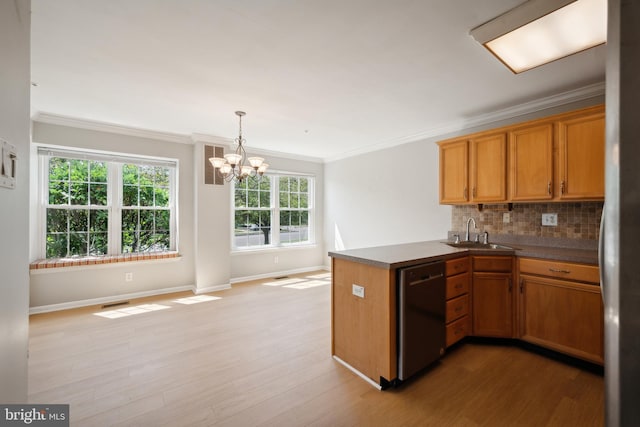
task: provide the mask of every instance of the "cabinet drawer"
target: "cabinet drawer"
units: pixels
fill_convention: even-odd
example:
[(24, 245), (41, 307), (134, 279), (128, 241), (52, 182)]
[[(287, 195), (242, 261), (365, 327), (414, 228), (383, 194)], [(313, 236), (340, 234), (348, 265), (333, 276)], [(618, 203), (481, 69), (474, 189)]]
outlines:
[(534, 274), (576, 281), (595, 283), (599, 283), (599, 271), (598, 266), (583, 264), (527, 258), (520, 258), (519, 263), (520, 273)]
[(446, 262), (446, 266), (445, 270), (446, 272), (446, 276), (450, 276), (466, 272), (469, 270), (469, 257), (465, 255), (465, 257), (448, 260)]
[(468, 272), (463, 274), (458, 275), (446, 278), (446, 298), (447, 300), (469, 292), (469, 288), (470, 276)]
[(473, 256), (473, 271), (476, 272), (480, 271), (485, 272), (512, 272), (513, 258), (509, 256)]
[(469, 316), (465, 316), (451, 323), (446, 326), (446, 346), (448, 347), (463, 338), (469, 334)]
[(448, 323), (459, 318), (468, 314), (469, 310), (469, 296), (470, 295), (466, 294), (450, 300), (446, 302), (446, 322)]

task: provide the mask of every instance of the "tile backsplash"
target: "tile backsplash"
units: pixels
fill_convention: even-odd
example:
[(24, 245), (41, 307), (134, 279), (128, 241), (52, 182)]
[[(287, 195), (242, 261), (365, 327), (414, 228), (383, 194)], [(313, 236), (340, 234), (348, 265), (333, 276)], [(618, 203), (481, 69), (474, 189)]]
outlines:
[[(508, 210), (508, 204), (494, 205), (484, 205), (483, 209), (479, 212), (477, 205), (453, 206), (452, 213), (452, 231), (466, 231), (466, 223), (469, 217), (474, 217), (479, 232), (487, 231), (491, 234), (500, 234), (592, 240), (598, 240), (601, 216), (604, 202), (582, 202), (580, 203), (544, 203), (514, 204), (512, 211)], [(558, 226), (541, 226), (542, 213), (556, 213), (558, 218)], [(510, 222), (506, 223), (503, 220), (503, 213), (510, 213)]]

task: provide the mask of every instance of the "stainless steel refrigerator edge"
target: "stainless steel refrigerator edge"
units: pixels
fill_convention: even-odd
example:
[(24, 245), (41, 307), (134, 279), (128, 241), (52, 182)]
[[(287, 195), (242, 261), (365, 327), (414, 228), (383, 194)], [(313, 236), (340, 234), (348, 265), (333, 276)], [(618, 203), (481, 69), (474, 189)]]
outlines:
[(606, 405), (605, 416), (606, 426), (640, 426), (640, 261), (639, 257), (640, 241), (640, 0), (609, 0), (606, 78), (606, 201), (603, 213), (604, 219), (603, 250), (601, 257), (602, 281), (605, 313), (605, 385)]

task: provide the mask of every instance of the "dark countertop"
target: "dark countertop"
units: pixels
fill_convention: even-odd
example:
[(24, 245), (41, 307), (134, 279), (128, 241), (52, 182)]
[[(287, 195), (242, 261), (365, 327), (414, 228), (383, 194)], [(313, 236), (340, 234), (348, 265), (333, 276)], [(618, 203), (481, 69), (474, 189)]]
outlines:
[(429, 241), (374, 247), (329, 252), (329, 256), (342, 259), (353, 261), (386, 269), (395, 269), (424, 263), (453, 258), (466, 254), (499, 255), (511, 255), (560, 261), (574, 262), (594, 265), (598, 264), (597, 250), (592, 249), (524, 244), (520, 242), (511, 242), (501, 239), (500, 244), (512, 247), (513, 250), (498, 249), (456, 248), (450, 246), (443, 240)]

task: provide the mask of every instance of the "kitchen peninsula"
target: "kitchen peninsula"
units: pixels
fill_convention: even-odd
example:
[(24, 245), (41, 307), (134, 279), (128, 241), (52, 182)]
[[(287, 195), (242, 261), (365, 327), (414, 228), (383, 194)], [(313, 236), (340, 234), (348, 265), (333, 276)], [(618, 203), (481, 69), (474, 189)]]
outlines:
[[(398, 298), (399, 272), (404, 268), (441, 261), (445, 264), (446, 294), (442, 302), (447, 315), (442, 324), (446, 331), (445, 348), (470, 335), (519, 339), (596, 364), (603, 364), (603, 318), (598, 275), (596, 248), (574, 248), (534, 245), (529, 242), (509, 242), (496, 246), (454, 247), (441, 241), (429, 241), (395, 245), (329, 252), (332, 259), (332, 356), (373, 384), (383, 389), (398, 380)], [(557, 304), (548, 307), (550, 299)]]

